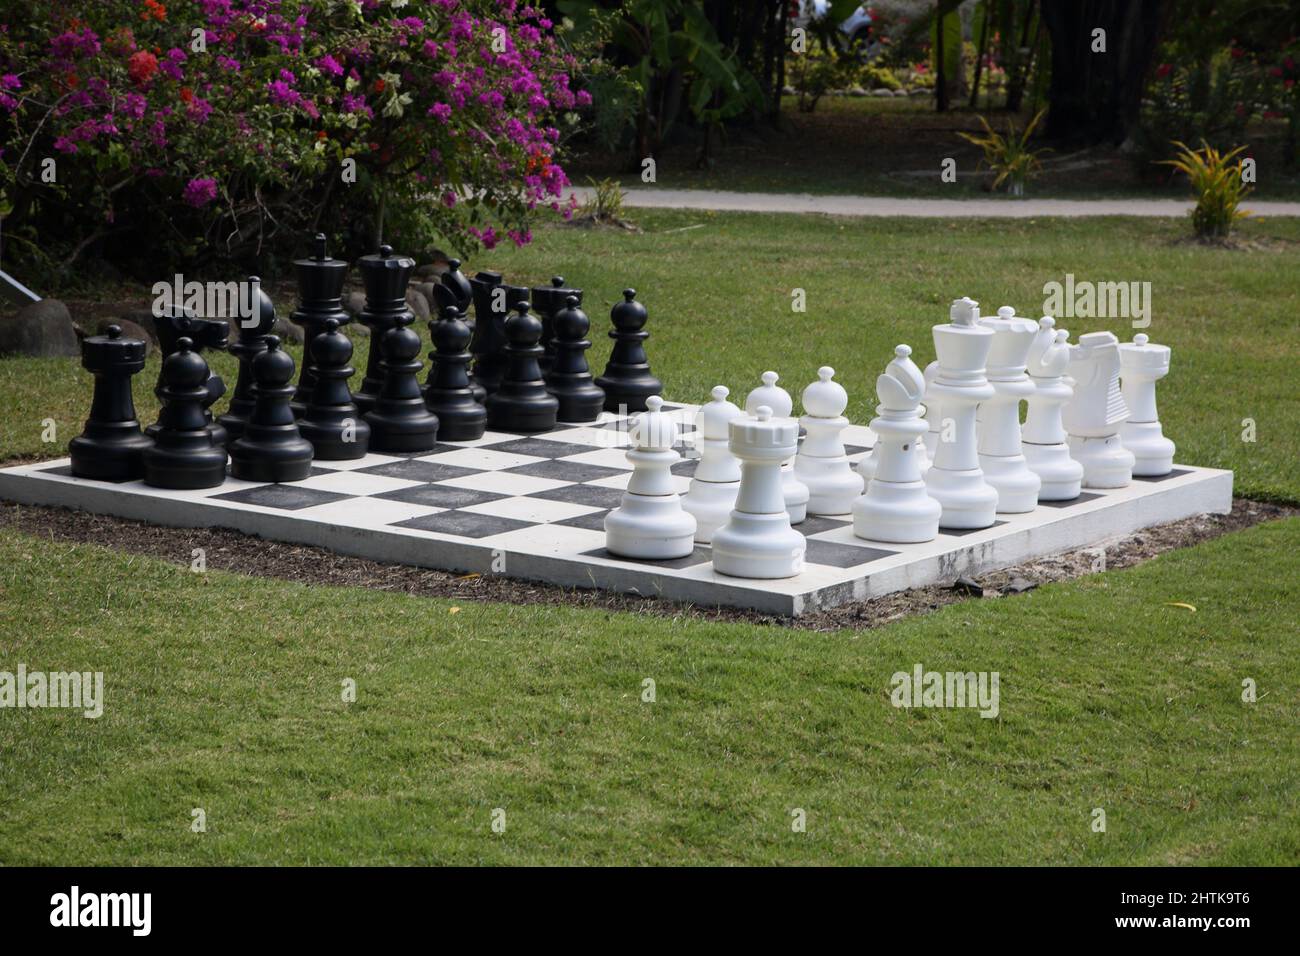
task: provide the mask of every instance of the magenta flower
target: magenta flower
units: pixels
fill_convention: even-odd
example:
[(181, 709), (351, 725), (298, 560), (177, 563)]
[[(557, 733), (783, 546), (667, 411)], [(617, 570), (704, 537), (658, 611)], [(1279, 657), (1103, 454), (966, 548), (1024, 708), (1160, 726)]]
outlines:
[(201, 208), (216, 199), (218, 191), (216, 180), (209, 177), (191, 179), (184, 188), (181, 198), (189, 205), (196, 208)]

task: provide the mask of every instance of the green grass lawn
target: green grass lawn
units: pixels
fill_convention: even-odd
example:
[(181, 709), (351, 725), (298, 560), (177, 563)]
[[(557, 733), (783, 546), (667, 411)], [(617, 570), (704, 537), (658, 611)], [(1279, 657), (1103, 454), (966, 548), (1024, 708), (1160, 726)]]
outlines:
[[(0, 863), (917, 863), (1292, 864), (1300, 862), (1297, 582), (1300, 578), (1300, 518), (1229, 535), (1139, 566), (1000, 600), (972, 601), (872, 630), (825, 633), (584, 609), (445, 601), (188, 570), (188, 549), (172, 564), (0, 530), (0, 670), (103, 670), (108, 698), (99, 721), (55, 710), (0, 710)], [(824, 362), (837, 366), (855, 422), (871, 419), (874, 382), (898, 341), (914, 344), (921, 365), (932, 357), (930, 330), (958, 294), (1037, 315), (1047, 280), (1151, 281), (1154, 339), (1174, 346), (1173, 372), (1160, 388), (1161, 414), (1183, 462), (1235, 469), (1238, 494), (1300, 502), (1296, 361), (1300, 359), (1300, 221), (1248, 223), (1249, 252), (1174, 244), (1186, 224), (1155, 220), (946, 222), (644, 212), (641, 235), (543, 225), (533, 247), (482, 254), (471, 263), (535, 285), (557, 271), (587, 290), (598, 367), (608, 354), (607, 311), (625, 285), (637, 286), (651, 311), (650, 356), (671, 397), (697, 402), (721, 381), (740, 399), (765, 368), (776, 368), (796, 394)], [(72, 360), (0, 359), (0, 458), (59, 455), (86, 413), (90, 377)], [(986, 720), (969, 710), (898, 710), (889, 705), (892, 673), (924, 668), (1000, 673), (1000, 717)], [(152, 419), (156, 358), (135, 384), (143, 418)], [(1062, 320), (1074, 335), (1108, 326), (1130, 336), (1121, 322)], [(808, 312), (791, 312), (792, 289), (807, 290)], [(207, 833), (191, 833), (191, 809), (206, 811)], [(791, 832), (793, 809), (807, 812), (807, 833)], [(1257, 683), (1258, 703), (1240, 700), (1245, 678)], [(43, 420), (54, 419), (59, 441), (42, 443)], [(343, 680), (357, 681), (356, 703), (341, 701)], [(1242, 419), (1255, 420), (1257, 441), (1241, 441)], [(493, 809), (506, 810), (506, 832), (492, 833)], [(1106, 833), (1091, 830), (1096, 807), (1106, 811)], [(641, 701), (644, 679), (656, 682), (656, 702)], [(214, 362), (234, 382), (230, 355)]]
[[(1300, 579), (1300, 519), (1255, 527), (1139, 566), (1010, 598), (967, 603), (870, 631), (825, 633), (567, 609), (450, 602), (248, 578), (0, 531), (0, 659), (5, 669), (103, 671), (107, 688), (99, 720), (57, 710), (0, 711), (0, 864), (589, 863), (1295, 864), (1300, 861), (1300, 754), (1296, 747), (1300, 654), (1295, 625), (1295, 582)], [(891, 674), (924, 668), (1000, 673), (999, 717), (985, 720), (972, 710), (900, 710), (890, 705)], [(191, 833), (192, 809), (205, 811), (206, 833)], [(1258, 702), (1241, 701), (1244, 679), (1256, 681)], [(807, 832), (792, 832), (792, 810), (806, 812)], [(356, 703), (341, 701), (343, 680), (356, 681)], [(1105, 810), (1106, 832), (1092, 832), (1094, 808)], [(505, 833), (491, 831), (495, 809), (505, 810)], [(642, 702), (644, 679), (655, 681), (655, 702)]]
[[(480, 254), (466, 269), (499, 269), (512, 281), (538, 284), (557, 272), (584, 288), (595, 334), (590, 363), (600, 369), (608, 354), (608, 311), (625, 286), (635, 286), (650, 310), (649, 354), (670, 398), (703, 402), (714, 384), (726, 384), (740, 401), (766, 368), (775, 368), (796, 398), (823, 363), (833, 365), (850, 394), (849, 417), (866, 424), (875, 412), (874, 384), (899, 342), (911, 343), (920, 366), (934, 358), (930, 326), (947, 320), (950, 299), (969, 294), (989, 313), (1005, 303), (1036, 319), (1044, 303), (1043, 285), (1072, 273), (1078, 280), (1151, 282), (1152, 339), (1173, 346), (1173, 371), (1160, 385), (1159, 400), (1166, 433), (1178, 444), (1180, 462), (1235, 469), (1239, 494), (1300, 502), (1300, 391), (1295, 385), (1300, 346), (1300, 221), (1283, 219), (1246, 224), (1242, 235), (1265, 247), (1246, 252), (1173, 243), (1189, 228), (1181, 221), (1120, 219), (1007, 221), (842, 219), (825, 217), (644, 211), (635, 214), (644, 234), (543, 225), (533, 246)], [(0, 391), (9, 403), (0, 421), (0, 460), (18, 456), (56, 456), (79, 429), (89, 401), (89, 377), (74, 360), (0, 359)], [(156, 358), (136, 381), (137, 402), (146, 422), (155, 415)], [(1129, 339), (1134, 331), (1124, 320), (1062, 319), (1073, 335), (1108, 328)], [(216, 355), (215, 364), (233, 384), (235, 365), (231, 355)], [(792, 290), (806, 290), (807, 312), (792, 312)], [(57, 423), (57, 444), (41, 442), (46, 418)], [(1242, 441), (1244, 419), (1254, 420), (1256, 442)], [(355, 365), (363, 365), (367, 340), (359, 338)]]

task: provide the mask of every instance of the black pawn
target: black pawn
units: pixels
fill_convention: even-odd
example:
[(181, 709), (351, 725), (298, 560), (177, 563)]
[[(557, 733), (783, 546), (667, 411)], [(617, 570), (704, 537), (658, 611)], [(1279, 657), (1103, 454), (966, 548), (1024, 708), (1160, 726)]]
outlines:
[(172, 489), (198, 489), (218, 486), (225, 480), (227, 455), (224, 447), (214, 443), (204, 414), (209, 368), (189, 337), (182, 337), (176, 342), (177, 349), (163, 363), (160, 394), (163, 404), (154, 443), (142, 452), (145, 484)]
[(549, 371), (554, 360), (554, 334), (553, 323), (554, 315), (562, 309), (570, 296), (575, 296), (581, 305), (582, 289), (565, 288), (565, 279), (561, 276), (553, 276), (549, 286), (533, 288), (532, 293), (532, 307), (541, 319), (543, 328), (540, 342), (545, 352), (539, 360), (539, 365), (545, 375)]
[(408, 311), (397, 316), (397, 324), (385, 333), (381, 342), (383, 383), (372, 408), (364, 415), (371, 428), (370, 450), (384, 452), (428, 451), (434, 447), (438, 438), (439, 419), (426, 407), (417, 376), (423, 364), (418, 357), (422, 345), (419, 336), (410, 326), (414, 316)]
[(617, 304), (611, 311), (611, 319), (614, 327), (608, 334), (614, 341), (611, 356), (603, 374), (594, 383), (605, 391), (605, 409), (609, 411), (641, 412), (646, 410), (646, 401), (650, 396), (661, 394), (663, 387), (661, 382), (652, 375), (643, 344), (649, 336), (643, 329), (648, 317), (645, 307), (635, 300), (635, 289), (624, 289), (624, 302)]
[[(348, 264), (342, 260), (330, 258), (327, 252), (326, 235), (319, 233), (313, 237), (311, 256), (293, 262), (299, 293), (299, 306), (289, 316), (290, 322), (301, 326), (304, 331), (304, 356), (309, 356), (312, 342), (324, 330), (326, 321), (335, 320), (341, 327), (350, 321), (350, 317), (342, 307), (341, 300), (342, 289), (348, 270)], [(304, 357), (303, 367), (290, 405), (295, 416), (301, 416), (314, 388), (314, 374), (310, 362)]]
[(370, 429), (353, 402), (347, 383), (354, 370), (349, 364), (353, 349), (351, 342), (340, 330), (337, 322), (328, 319), (323, 330), (312, 343), (310, 358), (314, 367), (315, 384), (311, 398), (298, 424), (300, 433), (313, 445), (315, 459), (324, 460), (354, 460), (364, 457), (369, 447)]
[(570, 295), (566, 300), (565, 307), (556, 312), (553, 319), (555, 357), (551, 369), (546, 376), (549, 391), (559, 400), (558, 420), (565, 422), (590, 422), (598, 418), (604, 406), (605, 392), (593, 383), (585, 353), (592, 343), (586, 338), (591, 324), (588, 317), (580, 308), (578, 297)]
[(521, 302), (515, 308), (515, 313), (506, 321), (505, 330), (509, 343), (506, 348), (508, 365), (499, 389), (488, 397), (486, 404), (489, 427), (497, 431), (531, 433), (553, 429), (557, 422), (558, 400), (547, 391), (537, 361), (544, 351), (538, 343), (542, 329), (541, 321), (529, 313), (529, 303)]
[(258, 290), (255, 314), (239, 321), (237, 339), (228, 346), (228, 351), (237, 357), (239, 364), (237, 380), (227, 412), (216, 420), (225, 429), (230, 439), (235, 439), (241, 436), (254, 406), (251, 363), (254, 358), (266, 350), (266, 338), (272, 332), (276, 319), (274, 306), (271, 299), (261, 287), (259, 277), (250, 276), (248, 282), (256, 284)]
[(313, 454), (312, 445), (301, 436), (290, 405), (295, 390), (291, 383), (295, 368), (293, 358), (281, 348), (279, 336), (270, 335), (266, 341), (267, 349), (252, 361), (255, 405), (242, 436), (230, 444), (231, 475), (242, 480), (261, 482), (285, 482), (301, 480), (309, 476)]
[(382, 343), (387, 332), (398, 324), (398, 319), (405, 316), (408, 324), (414, 321), (414, 315), (406, 305), (406, 292), (415, 263), (412, 258), (395, 255), (391, 246), (382, 245), (378, 253), (361, 257), (358, 264), (365, 290), (365, 307), (357, 319), (372, 332), (366, 369), (360, 389), (354, 393), (353, 400), (364, 415), (372, 409), (384, 384)]
[[(174, 305), (165, 308), (161, 315), (156, 315), (154, 323), (163, 362), (178, 350), (180, 338), (189, 338), (193, 351), (200, 353), (206, 350), (226, 350), (230, 326), (223, 320), (199, 318), (193, 310), (182, 306)], [(207, 379), (204, 385), (206, 393), (203, 403), (205, 421), (215, 443), (225, 445), (229, 437), (226, 429), (212, 417), (211, 407), (226, 391), (224, 380), (209, 369)], [(154, 393), (161, 399), (164, 376), (161, 367)], [(146, 435), (155, 439), (161, 423), (155, 423), (146, 429)]]
[(90, 412), (82, 433), (69, 443), (72, 474), (78, 477), (110, 481), (123, 481), (142, 478), (144, 473), (142, 452), (152, 445), (152, 440), (144, 435), (136, 416), (131, 388), (132, 377), (144, 368), (146, 345), (141, 339), (123, 338), (120, 326), (109, 325), (106, 336), (93, 336), (82, 340), (82, 366), (94, 375), (94, 389)]
[(439, 418), (439, 438), (444, 441), (466, 441), (481, 438), (486, 429), (487, 411), (476, 401), (468, 378), (467, 367), (471, 356), (467, 348), (471, 335), (469, 327), (461, 318), (456, 306), (447, 306), (438, 318), (429, 322), (431, 337), (435, 351), (429, 354), (433, 363), (425, 390), (426, 406)]

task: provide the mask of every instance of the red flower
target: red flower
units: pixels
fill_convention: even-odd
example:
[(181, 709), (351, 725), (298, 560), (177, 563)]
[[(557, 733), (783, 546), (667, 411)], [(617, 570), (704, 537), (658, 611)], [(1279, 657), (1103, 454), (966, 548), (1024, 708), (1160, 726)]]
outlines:
[(376, 80), (373, 85), (373, 91), (376, 93), (382, 93), (386, 86), (385, 82), (382, 78)]
[(1168, 63), (1162, 63), (1157, 68), (1154, 75), (1158, 78), (1163, 78), (1169, 75), (1173, 69), (1172, 65)]
[(193, 90), (188, 87), (182, 87), (179, 93), (180, 99), (187, 104), (193, 101), (194, 95)]
[(155, 55), (145, 50), (141, 50), (133, 54), (128, 60), (128, 73), (132, 81), (140, 86), (146, 85), (156, 73), (158, 68), (158, 61)]

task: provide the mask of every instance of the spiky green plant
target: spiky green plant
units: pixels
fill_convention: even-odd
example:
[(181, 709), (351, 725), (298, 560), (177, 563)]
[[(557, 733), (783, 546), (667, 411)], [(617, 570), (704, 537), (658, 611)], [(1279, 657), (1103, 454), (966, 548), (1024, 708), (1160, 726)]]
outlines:
[(1178, 140), (1172, 143), (1181, 150), (1174, 159), (1161, 161), (1187, 175), (1197, 200), (1191, 216), (1196, 236), (1203, 238), (1224, 238), (1229, 236), (1236, 221), (1248, 217), (1251, 212), (1239, 208), (1239, 203), (1254, 189), (1244, 181), (1242, 160), (1238, 157), (1247, 147), (1243, 145), (1227, 152), (1220, 151), (1202, 140), (1202, 149), (1194, 150)]
[(1005, 184), (1013, 195), (1023, 195), (1024, 185), (1042, 166), (1039, 156), (1052, 150), (1046, 148), (1032, 149), (1028, 146), (1031, 135), (1046, 111), (1041, 109), (1023, 129), (1017, 132), (1012, 122), (1008, 121), (1006, 135), (1001, 134), (994, 130), (983, 116), (978, 117), (985, 130), (984, 135), (961, 132), (959, 136), (982, 149), (984, 153), (982, 163), (994, 173), (992, 188), (997, 191)]

